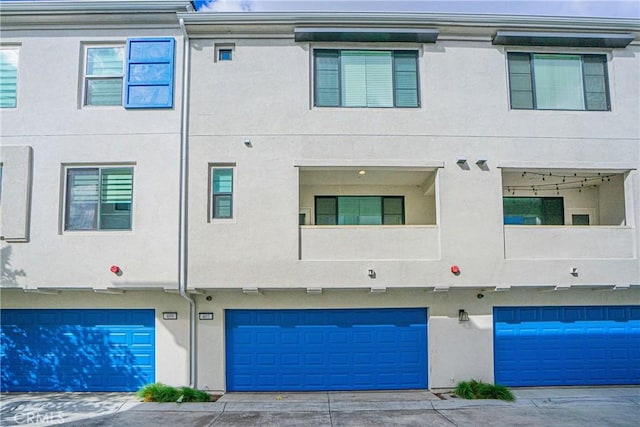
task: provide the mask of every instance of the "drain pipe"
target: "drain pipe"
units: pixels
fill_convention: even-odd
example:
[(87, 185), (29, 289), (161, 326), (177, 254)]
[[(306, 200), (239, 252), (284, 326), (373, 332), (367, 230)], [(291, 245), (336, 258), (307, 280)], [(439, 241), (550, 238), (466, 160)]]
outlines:
[(179, 18), (179, 24), (183, 34), (182, 106), (181, 119), (180, 168), (180, 198), (179, 221), (179, 269), (178, 286), (180, 295), (188, 301), (190, 310), (189, 317), (189, 348), (190, 364), (189, 379), (191, 388), (196, 388), (197, 362), (196, 333), (196, 301), (187, 293), (187, 235), (188, 229), (187, 224), (188, 202), (187, 204), (188, 184), (188, 123), (189, 89), (190, 76), (189, 72), (190, 50), (190, 41), (182, 18)]

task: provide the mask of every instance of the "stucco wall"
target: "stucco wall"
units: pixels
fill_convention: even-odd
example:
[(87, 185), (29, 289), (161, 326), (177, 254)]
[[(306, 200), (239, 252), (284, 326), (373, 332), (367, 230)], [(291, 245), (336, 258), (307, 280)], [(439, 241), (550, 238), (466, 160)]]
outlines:
[[(225, 365), (224, 310), (229, 309), (341, 308), (428, 307), (428, 365), (429, 388), (454, 388), (456, 382), (473, 378), (493, 382), (493, 306), (599, 305), (624, 305), (640, 301), (639, 290), (615, 291), (572, 290), (566, 291), (553, 291), (549, 289), (524, 289), (501, 292), (481, 288), (472, 290), (452, 290), (448, 292), (437, 292), (421, 290), (389, 290), (383, 294), (372, 294), (366, 290), (354, 291), (326, 291), (320, 295), (310, 295), (302, 291), (266, 291), (259, 295), (245, 295), (238, 291), (211, 292), (212, 301), (207, 302), (204, 295), (196, 296), (198, 311), (214, 312), (214, 321), (198, 321), (198, 386), (204, 389), (224, 391), (226, 386)], [(459, 322), (458, 309), (465, 309), (469, 314), (470, 322)], [(481, 292), (484, 298), (476, 297)]]
[[(6, 147), (32, 147), (31, 180), (24, 191), (13, 191), (12, 186), (19, 184), (9, 174), (3, 183), (2, 206), (8, 214), (15, 205), (24, 206), (23, 198), (30, 196), (26, 219), (30, 234), (28, 243), (9, 240), (1, 243), (2, 263), (8, 274), (2, 276), (2, 286), (81, 288), (128, 287), (176, 287), (177, 278), (180, 123), (182, 39), (177, 29), (123, 29), (114, 30), (80, 30), (2, 31), (2, 42), (19, 46), (17, 108), (2, 108), (2, 129), (3, 160), (5, 171), (26, 167), (5, 155)], [(126, 110), (122, 106), (104, 107), (82, 107), (84, 44), (125, 43), (128, 37), (176, 37), (174, 109)], [(126, 165), (133, 167), (133, 192), (132, 229), (128, 231), (64, 231), (65, 167)], [(124, 274), (118, 277), (108, 270), (114, 264), (120, 266)], [(17, 218), (3, 218), (3, 226), (10, 228)]]
[[(514, 260), (513, 252), (505, 253), (505, 232), (502, 215), (503, 169), (543, 168), (628, 171), (631, 183), (639, 163), (638, 141), (639, 83), (632, 75), (639, 65), (638, 46), (598, 51), (607, 53), (612, 103), (611, 112), (509, 110), (505, 48), (482, 41), (441, 40), (434, 45), (366, 45), (362, 48), (415, 48), (419, 51), (420, 109), (368, 108), (317, 108), (312, 106), (312, 47), (350, 48), (342, 44), (308, 44), (279, 39), (199, 39), (192, 42), (190, 149), (189, 272), (190, 286), (202, 288), (256, 287), (271, 288), (337, 287), (358, 288), (373, 285), (366, 273), (369, 268), (377, 270), (376, 286), (428, 287), (441, 284), (455, 286), (573, 283), (577, 284), (637, 283), (640, 267), (637, 257), (637, 221), (631, 210), (629, 229), (605, 234), (611, 246), (623, 249), (605, 253), (607, 260), (592, 259), (593, 252), (583, 252), (584, 240), (569, 231), (563, 244), (569, 251), (558, 259), (540, 258), (553, 243), (547, 239), (519, 239), (514, 243), (520, 255)], [(346, 158), (354, 165), (390, 165), (441, 162), (434, 205), (440, 242), (440, 258), (418, 262), (407, 257), (395, 261), (342, 258), (338, 261), (299, 261), (298, 209), (311, 204), (306, 185), (299, 185), (297, 164), (343, 164)], [(209, 199), (208, 168), (210, 163), (235, 163), (235, 219), (222, 222), (207, 219)], [(215, 43), (234, 43), (234, 60), (214, 62)], [(605, 202), (618, 213), (621, 209), (620, 183)], [(640, 205), (640, 191), (627, 183), (625, 197)], [(595, 205), (586, 192), (575, 204)], [(453, 264), (461, 266), (461, 276), (453, 276), (448, 269)], [(577, 279), (567, 273), (575, 265), (583, 272)], [(469, 167), (461, 168), (455, 163), (460, 158), (467, 158)], [(477, 159), (487, 159), (486, 169), (475, 166)], [(252, 149), (243, 146), (246, 139), (252, 140)], [(351, 242), (335, 241), (341, 247)], [(613, 221), (605, 212), (605, 223)]]
[[(56, 295), (48, 295), (32, 293), (27, 293), (17, 290), (3, 290), (0, 295), (3, 309), (18, 308), (36, 309), (40, 308), (55, 309), (155, 309), (155, 349), (156, 381), (171, 385), (180, 386), (189, 385), (189, 305), (179, 294), (170, 294), (159, 291), (144, 291), (140, 292), (128, 291), (120, 295), (97, 294), (91, 291), (64, 291)], [(178, 312), (178, 320), (162, 320), (162, 311)]]

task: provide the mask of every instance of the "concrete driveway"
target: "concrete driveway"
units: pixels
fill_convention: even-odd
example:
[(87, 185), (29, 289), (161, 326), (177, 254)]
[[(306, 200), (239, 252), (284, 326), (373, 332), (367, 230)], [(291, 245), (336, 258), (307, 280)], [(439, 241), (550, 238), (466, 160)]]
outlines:
[(548, 388), (514, 389), (517, 400), (513, 403), (491, 400), (469, 401), (455, 398), (444, 400), (427, 391), (289, 393), (228, 393), (214, 403), (141, 403), (130, 393), (5, 393), (1, 395), (0, 412), (2, 426), (151, 426), (309, 426), (515, 426), (640, 426), (640, 387), (611, 387), (575, 388)]

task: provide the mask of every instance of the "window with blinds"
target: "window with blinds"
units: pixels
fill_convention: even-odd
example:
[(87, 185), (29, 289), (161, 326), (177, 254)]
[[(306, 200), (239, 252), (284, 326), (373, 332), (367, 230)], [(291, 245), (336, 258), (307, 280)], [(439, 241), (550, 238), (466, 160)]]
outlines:
[(212, 181), (211, 216), (214, 219), (229, 219), (233, 218), (233, 167), (213, 167), (211, 170)]
[(404, 196), (315, 196), (315, 225), (399, 225), (404, 224)]
[(85, 90), (84, 105), (93, 106), (117, 106), (122, 105), (124, 69), (124, 46), (115, 46), (113, 47), (87, 47), (86, 52), (85, 85)]
[(115, 167), (97, 168), (67, 168), (66, 180), (65, 230), (131, 230), (131, 222), (133, 183), (133, 167)]
[(18, 48), (12, 48), (4, 47), (0, 49), (0, 108), (15, 108), (17, 105), (17, 86), (18, 60), (19, 52)]
[(564, 110), (609, 111), (610, 106), (605, 55), (559, 54), (546, 54), (514, 52), (508, 54), (511, 107), (515, 109)]
[(340, 50), (331, 50), (319, 49), (314, 51), (315, 80), (314, 85), (314, 105), (321, 107), (419, 107), (418, 85), (417, 51)]

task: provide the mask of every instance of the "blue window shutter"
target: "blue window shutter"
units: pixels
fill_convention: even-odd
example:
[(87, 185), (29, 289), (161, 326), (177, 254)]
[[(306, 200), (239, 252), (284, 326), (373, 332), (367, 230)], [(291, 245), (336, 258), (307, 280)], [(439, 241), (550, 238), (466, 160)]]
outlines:
[(142, 39), (127, 39), (127, 57), (125, 95), (125, 108), (173, 108), (174, 63), (175, 40), (171, 38), (144, 38)]

